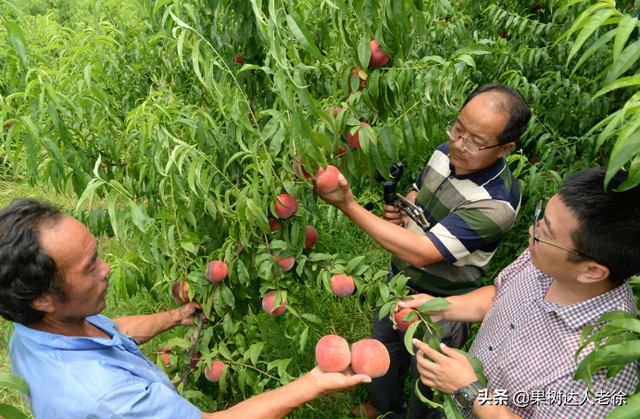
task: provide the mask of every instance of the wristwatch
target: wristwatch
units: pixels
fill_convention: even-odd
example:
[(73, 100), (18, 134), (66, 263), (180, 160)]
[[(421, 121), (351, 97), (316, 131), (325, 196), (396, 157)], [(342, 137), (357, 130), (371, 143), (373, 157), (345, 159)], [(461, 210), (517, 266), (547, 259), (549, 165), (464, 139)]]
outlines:
[(478, 396), (481, 390), (485, 389), (487, 387), (479, 380), (468, 385), (458, 389), (454, 393), (454, 400), (456, 404), (459, 408), (467, 410), (472, 408), (475, 400)]

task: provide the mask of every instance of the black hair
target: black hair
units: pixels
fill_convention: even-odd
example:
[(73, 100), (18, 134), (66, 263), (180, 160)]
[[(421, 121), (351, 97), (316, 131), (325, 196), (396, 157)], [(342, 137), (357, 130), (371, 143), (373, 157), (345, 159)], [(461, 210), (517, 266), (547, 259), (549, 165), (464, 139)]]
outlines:
[(527, 129), (532, 114), (528, 105), (525, 99), (519, 91), (512, 87), (493, 83), (489, 83), (478, 87), (469, 94), (465, 100), (462, 107), (463, 108), (475, 97), (483, 93), (490, 92), (496, 94), (500, 108), (510, 115), (510, 118), (502, 132), (501, 131), (497, 138), (500, 144), (504, 144), (517, 141), (520, 137)]
[[(609, 281), (618, 282), (640, 272), (640, 185), (625, 191), (617, 192), (613, 191), (627, 180), (628, 174), (622, 170), (618, 171), (608, 184), (607, 190), (603, 189), (607, 168), (599, 167), (584, 170), (569, 176), (564, 182), (558, 193), (562, 202), (577, 218), (578, 226), (571, 234), (575, 250), (592, 257), (599, 263), (610, 270)], [(588, 259), (569, 253), (569, 261), (577, 263)]]
[(27, 325), (39, 322), (45, 313), (32, 308), (29, 303), (43, 294), (50, 294), (57, 298), (62, 298), (62, 277), (53, 258), (40, 246), (40, 234), (42, 230), (56, 225), (64, 214), (48, 203), (26, 198), (17, 198), (10, 205), (0, 211), (0, 315), (8, 320)]

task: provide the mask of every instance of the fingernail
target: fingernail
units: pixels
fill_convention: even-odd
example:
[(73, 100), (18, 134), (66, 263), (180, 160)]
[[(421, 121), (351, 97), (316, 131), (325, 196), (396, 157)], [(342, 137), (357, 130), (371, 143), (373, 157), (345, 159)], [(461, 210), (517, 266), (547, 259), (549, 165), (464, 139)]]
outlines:
[(338, 178), (339, 180), (343, 180), (344, 178), (345, 177), (341, 174), (339, 174)]
[(418, 339), (414, 339), (416, 338), (412, 339), (412, 343), (415, 345), (416, 344), (419, 342)]
[(448, 346), (443, 343), (442, 343), (440, 344), (441, 348), (445, 348)]
[(362, 381), (365, 383), (370, 383), (372, 382), (371, 378), (367, 378)]

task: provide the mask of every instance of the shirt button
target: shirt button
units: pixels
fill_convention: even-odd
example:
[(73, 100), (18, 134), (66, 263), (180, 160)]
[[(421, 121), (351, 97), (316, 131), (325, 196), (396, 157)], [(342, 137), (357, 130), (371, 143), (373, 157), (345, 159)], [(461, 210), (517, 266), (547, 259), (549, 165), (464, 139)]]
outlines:
[(489, 351), (492, 351), (494, 349), (492, 348), (494, 347), (490, 346), (488, 347)]
[(510, 327), (511, 329), (515, 329), (515, 325), (512, 323), (511, 322)]

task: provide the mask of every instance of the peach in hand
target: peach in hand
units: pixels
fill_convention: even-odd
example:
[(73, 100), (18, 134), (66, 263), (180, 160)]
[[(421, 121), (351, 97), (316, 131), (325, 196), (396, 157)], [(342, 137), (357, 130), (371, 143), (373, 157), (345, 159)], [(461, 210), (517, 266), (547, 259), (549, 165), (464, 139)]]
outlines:
[(351, 353), (347, 341), (341, 337), (336, 335), (326, 335), (321, 338), (317, 344), (315, 353), (318, 366), (325, 372), (341, 372), (348, 368), (351, 362)]
[(353, 344), (351, 351), (351, 365), (355, 373), (368, 375), (372, 378), (380, 377), (386, 374), (390, 365), (390, 357), (387, 348), (379, 341), (375, 339), (364, 339)]

